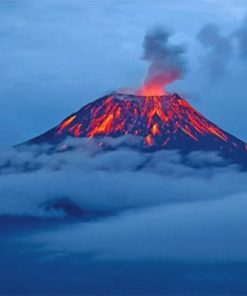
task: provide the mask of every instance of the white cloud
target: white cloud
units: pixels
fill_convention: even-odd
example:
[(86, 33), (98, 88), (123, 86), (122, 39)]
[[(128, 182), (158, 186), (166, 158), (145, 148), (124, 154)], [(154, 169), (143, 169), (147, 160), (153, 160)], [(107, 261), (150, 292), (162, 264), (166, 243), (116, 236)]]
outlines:
[(36, 236), (29, 237), (28, 241), (34, 243), (42, 244), (46, 251), (61, 252), (89, 252), (94, 254), (97, 259), (117, 260), (158, 259), (191, 261), (195, 260), (204, 261), (245, 261), (247, 258), (247, 245), (246, 230), (247, 220), (246, 211), (247, 203), (246, 192), (243, 194), (235, 194), (223, 200), (216, 200), (166, 205), (160, 206), (138, 211), (130, 211), (119, 216), (106, 220), (88, 223), (82, 223), (59, 228), (54, 231), (48, 231)]
[[(118, 147), (118, 150), (100, 152), (93, 140), (90, 144), (87, 140), (78, 140), (74, 149), (61, 153), (45, 153), (47, 147), (34, 146), (29, 149), (17, 152), (13, 150), (2, 154), (0, 158), (1, 171), (0, 186), (1, 205), (0, 214), (10, 215), (51, 216), (56, 216), (61, 213), (61, 206), (58, 214), (57, 207), (49, 207), (49, 212), (45, 205), (66, 198), (79, 208), (88, 211), (95, 210), (112, 212), (134, 207), (139, 208), (154, 205), (185, 201), (196, 201), (226, 197), (234, 193), (240, 193), (246, 191), (247, 175), (234, 166), (225, 167), (223, 160), (213, 153), (193, 153), (187, 157), (186, 165), (182, 163), (180, 154), (176, 151), (159, 151), (151, 153), (141, 153), (133, 149)], [(111, 140), (112, 146), (119, 145), (120, 138), (116, 142)], [(194, 167), (203, 164), (203, 168), (199, 170)], [(86, 148), (88, 144), (90, 149)]]
[[(0, 187), (0, 216), (7, 215), (14, 219), (19, 216), (29, 216), (46, 218), (79, 214), (77, 223), (61, 223), (51, 230), (35, 231), (35, 235), (28, 235), (24, 240), (32, 244), (42, 245), (41, 251), (47, 250), (57, 253), (89, 252), (101, 259), (138, 259), (147, 258), (152, 259), (215, 260), (247, 260), (247, 240), (245, 234), (247, 222), (246, 214), (247, 200), (247, 175), (235, 166), (225, 166), (223, 161), (214, 153), (193, 152), (187, 157), (187, 165), (181, 163), (181, 157), (177, 151), (161, 151), (150, 153), (141, 153), (134, 149), (120, 148), (110, 151), (100, 151), (94, 141), (82, 140), (66, 142), (76, 144), (73, 149), (66, 152), (46, 153), (47, 147), (34, 146), (29, 149), (2, 153), (0, 159), (1, 168)], [(89, 221), (84, 219), (83, 215), (89, 213), (105, 214)], [(120, 139), (109, 141), (115, 147), (120, 144)], [(203, 164), (201, 169), (193, 168)]]

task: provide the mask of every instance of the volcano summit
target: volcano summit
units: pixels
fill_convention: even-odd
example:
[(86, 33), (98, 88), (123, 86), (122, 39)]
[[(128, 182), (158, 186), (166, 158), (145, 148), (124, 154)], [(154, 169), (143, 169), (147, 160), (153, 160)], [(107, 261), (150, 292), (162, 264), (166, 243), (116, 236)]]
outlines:
[(247, 157), (246, 144), (242, 141), (224, 131), (208, 120), (201, 114), (197, 111), (185, 100), (177, 94), (167, 94), (156, 96), (131, 95), (118, 93), (112, 93), (88, 104), (62, 121), (59, 125), (39, 136), (29, 141), (28, 144), (37, 144), (46, 143), (54, 145), (61, 144), (67, 137), (81, 138), (94, 138), (98, 139), (100, 144), (103, 145), (105, 136), (115, 138), (130, 135), (140, 137), (141, 141), (136, 148), (143, 150), (177, 149), (182, 153), (186, 153), (197, 150), (208, 151), (217, 151), (222, 157), (235, 163), (247, 164)]

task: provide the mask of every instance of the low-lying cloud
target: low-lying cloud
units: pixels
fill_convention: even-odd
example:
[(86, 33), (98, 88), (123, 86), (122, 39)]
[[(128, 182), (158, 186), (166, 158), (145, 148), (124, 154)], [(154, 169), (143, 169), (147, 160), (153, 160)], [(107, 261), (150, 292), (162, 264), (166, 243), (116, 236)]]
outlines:
[[(140, 152), (130, 148), (120, 148), (110, 151), (100, 151), (93, 141), (89, 144), (91, 148), (87, 148), (88, 140), (78, 140), (77, 145), (71, 150), (64, 152), (52, 152), (46, 153), (47, 147), (33, 147), (18, 152), (14, 150), (2, 153), (0, 164), (1, 168), (0, 189), (1, 202), (0, 215), (23, 215), (47, 217), (61, 215), (64, 209), (56, 204), (61, 200), (67, 199), (75, 206), (86, 211), (117, 212), (131, 208), (139, 208), (177, 202), (194, 202), (211, 199), (224, 198), (232, 194), (245, 192), (247, 177), (244, 172), (240, 172), (236, 166), (226, 166), (221, 158), (213, 153), (194, 152), (188, 156), (185, 162), (177, 151)], [(112, 141), (112, 145), (119, 145), (119, 138), (116, 142)], [(57, 201), (54, 207), (47, 205)]]
[[(63, 218), (69, 215), (77, 215), (77, 223), (62, 223), (47, 229), (35, 231), (27, 236), (21, 235), (21, 240), (28, 244), (42, 246), (40, 250), (42, 255), (53, 253), (64, 254), (78, 253), (93, 254), (96, 259), (113, 260), (134, 260), (145, 259), (152, 260), (161, 259), (221, 261), (228, 260), (247, 260), (247, 242), (245, 232), (247, 221), (246, 215), (247, 175), (233, 165), (227, 165), (216, 153), (192, 152), (185, 161), (177, 151), (140, 152), (131, 148), (120, 147), (121, 138), (108, 142), (116, 149), (102, 151), (94, 140), (82, 139), (77, 141), (71, 140), (66, 143), (67, 147), (74, 147), (64, 152), (54, 151), (49, 146), (33, 146), (28, 149), (13, 150), (1, 153), (0, 195), (1, 199), (0, 216), (20, 217), (24, 216), (39, 217), (43, 219), (58, 217)], [(94, 215), (89, 221), (82, 215), (86, 213), (98, 213), (96, 221)]]
[(182, 203), (163, 205), (137, 211), (130, 211), (109, 219), (84, 224), (80, 223), (72, 226), (71, 225), (51, 231), (46, 231), (42, 234), (32, 236), (28, 238), (29, 242), (41, 244), (47, 252), (70, 252), (92, 253), (96, 259), (103, 260), (173, 260), (209, 262), (224, 262), (247, 261), (247, 244), (246, 231), (247, 219), (246, 214), (247, 202), (246, 193), (240, 194), (235, 194), (224, 199), (198, 202)]

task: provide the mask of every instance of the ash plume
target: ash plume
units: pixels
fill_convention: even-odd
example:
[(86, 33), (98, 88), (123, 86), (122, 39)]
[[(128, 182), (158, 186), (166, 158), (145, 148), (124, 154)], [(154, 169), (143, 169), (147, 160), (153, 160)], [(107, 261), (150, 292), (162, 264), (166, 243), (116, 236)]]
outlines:
[(205, 56), (205, 64), (202, 66), (207, 69), (207, 75), (210, 82), (215, 82), (219, 80), (226, 71), (229, 63), (232, 57), (232, 46), (230, 38), (222, 35), (217, 25), (213, 24), (206, 24), (199, 32), (196, 37), (201, 44), (207, 51), (207, 53)]
[(168, 84), (182, 77), (184, 73), (185, 69), (185, 58), (184, 56), (186, 51), (184, 45), (174, 45), (170, 44), (170, 38), (172, 35), (169, 31), (161, 27), (157, 27), (146, 33), (143, 45), (144, 52), (143, 55), (143, 59), (151, 63), (150, 64), (147, 72), (147, 76), (144, 82), (145, 87), (154, 86), (157, 88), (163, 88)]
[(245, 60), (247, 59), (247, 16), (246, 16), (242, 24), (234, 33), (234, 37), (236, 38), (238, 46), (238, 53), (239, 57)]

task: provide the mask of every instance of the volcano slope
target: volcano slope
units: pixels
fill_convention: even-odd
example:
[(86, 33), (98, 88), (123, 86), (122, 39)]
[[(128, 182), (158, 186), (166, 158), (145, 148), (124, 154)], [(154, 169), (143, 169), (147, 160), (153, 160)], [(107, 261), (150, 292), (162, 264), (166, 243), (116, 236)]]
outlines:
[(95, 138), (101, 147), (108, 148), (103, 139), (110, 138), (126, 137), (126, 141), (125, 145), (128, 145), (128, 134), (141, 139), (133, 148), (143, 151), (155, 151), (163, 149), (177, 149), (184, 155), (194, 151), (215, 151), (228, 162), (240, 164), (243, 167), (247, 168), (247, 157), (246, 144), (232, 135), (226, 132), (213, 123), (208, 120), (191, 106), (188, 102), (177, 94), (168, 94), (157, 96), (147, 96), (113, 93), (96, 100), (86, 105), (76, 112), (70, 115), (55, 127), (41, 135), (28, 141), (27, 144), (44, 144), (59, 145), (65, 140), (70, 137), (77, 138)]

